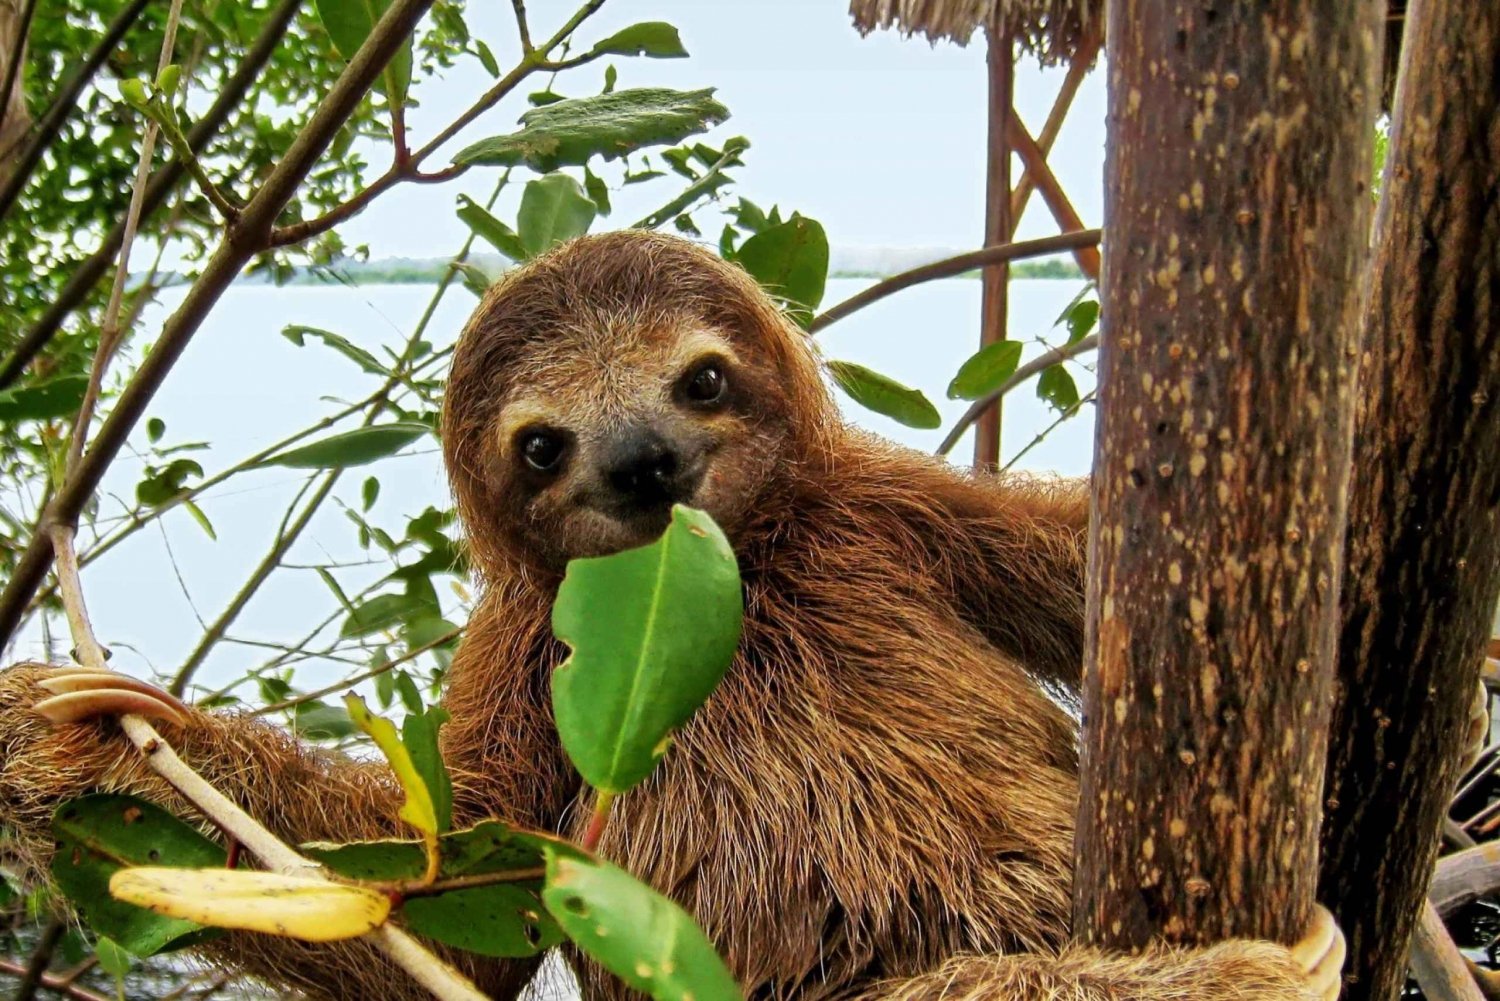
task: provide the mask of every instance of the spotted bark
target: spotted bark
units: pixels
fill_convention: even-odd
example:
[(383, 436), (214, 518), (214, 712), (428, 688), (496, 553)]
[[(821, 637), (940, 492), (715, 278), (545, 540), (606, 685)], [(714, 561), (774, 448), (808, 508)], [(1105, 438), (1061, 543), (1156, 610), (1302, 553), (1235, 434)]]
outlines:
[(1074, 908), (1074, 933), (1086, 943), (1135, 948), (1154, 938), (1191, 944), (1244, 935), (1294, 940), (1303, 933), (1313, 896), (1328, 715), (1330, 711), (1352, 416), (1359, 277), (1366, 243), (1381, 8), (1380, 0), (1112, 0), (1108, 9), (1109, 137), (1106, 166), (1104, 316), (1090, 576), (1083, 760)]
[(1417, 0), (1407, 11), (1406, 40), (1365, 315), (1339, 651), (1340, 696), (1331, 732), (1320, 898), (1335, 911), (1350, 945), (1346, 998), (1395, 999), (1404, 979), (1406, 953), (1433, 867), (1442, 813), (1455, 782), (1467, 715), (1500, 585), (1500, 5), (1469, 0)]

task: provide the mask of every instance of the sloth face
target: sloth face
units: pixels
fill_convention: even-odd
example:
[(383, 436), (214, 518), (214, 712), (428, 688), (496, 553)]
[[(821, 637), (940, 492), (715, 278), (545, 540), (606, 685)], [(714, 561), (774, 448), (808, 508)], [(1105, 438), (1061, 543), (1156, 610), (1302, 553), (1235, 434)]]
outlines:
[(783, 417), (774, 414), (775, 387), (766, 383), (764, 360), (750, 357), (725, 334), (696, 321), (661, 318), (647, 324), (631, 318), (602, 318), (525, 346), (490, 426), (490, 476), (515, 512), (510, 524), (524, 547), (555, 567), (572, 558), (605, 554), (650, 542), (665, 529), (675, 502), (707, 510), (732, 537), (770, 478), (780, 450)]

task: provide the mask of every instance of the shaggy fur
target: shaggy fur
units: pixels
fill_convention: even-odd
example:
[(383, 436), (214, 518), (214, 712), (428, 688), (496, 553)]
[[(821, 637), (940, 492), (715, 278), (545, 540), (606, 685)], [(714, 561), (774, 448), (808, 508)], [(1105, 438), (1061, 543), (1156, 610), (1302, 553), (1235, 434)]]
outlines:
[[(548, 610), (566, 558), (645, 541), (651, 525), (612, 523), (592, 508), (594, 451), (613, 429), (652, 420), (702, 455), (708, 469), (691, 502), (712, 512), (734, 541), (745, 583), (745, 638), (726, 680), (651, 777), (620, 801), (601, 850), (694, 912), (751, 998), (1009, 998), (1110, 1001), (1305, 997), (1286, 949), (1252, 942), (1123, 958), (1067, 948), (1076, 781), (1075, 722), (1044, 689), (1073, 690), (1081, 661), (1087, 500), (1083, 485), (1013, 478), (980, 480), (842, 425), (805, 339), (739, 269), (677, 238), (625, 232), (578, 240), (514, 272), (488, 293), (465, 331), (453, 364), (444, 419), (445, 458), (484, 590), (449, 678), (445, 751), (456, 778), (455, 812), (465, 822), (493, 816), (577, 836), (590, 809), (552, 731), (548, 675), (566, 653), (550, 636)], [(385, 835), (394, 823), (397, 794), (381, 771), (310, 753), (267, 725), (234, 716), (198, 714), (189, 728), (168, 734), (196, 766), (284, 835), (297, 840)], [(39, 695), (25, 669), (0, 674), (0, 797), (36, 858), (45, 857), (45, 817), (52, 803), (92, 786), (124, 787), (171, 799), (106, 726), (46, 730), (27, 710)], [(332, 949), (233, 935), (218, 957), (269, 979), (335, 998), (416, 996), (361, 945)], [(682, 370), (707, 355), (725, 365), (732, 394), (723, 409), (686, 416), (669, 389)], [(540, 424), (568, 429), (574, 461), (557, 477), (537, 479), (516, 458), (517, 433)], [(536, 964), (493, 961), (473, 970), (490, 993), (513, 997)], [(575, 953), (570, 957), (588, 999), (624, 999), (620, 983)]]

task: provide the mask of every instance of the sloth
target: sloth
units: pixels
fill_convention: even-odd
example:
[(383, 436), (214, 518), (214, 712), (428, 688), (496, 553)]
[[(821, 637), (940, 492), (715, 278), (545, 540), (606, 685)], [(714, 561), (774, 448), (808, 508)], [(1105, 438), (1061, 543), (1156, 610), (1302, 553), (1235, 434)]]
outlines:
[[(1087, 484), (1034, 478), (975, 476), (860, 432), (841, 421), (810, 343), (742, 269), (685, 240), (651, 233), (622, 232), (576, 239), (513, 271), (488, 291), (460, 336), (441, 418), (445, 461), (481, 590), (446, 686), (443, 750), (453, 775), (455, 824), (493, 817), (578, 838), (592, 808), (552, 726), (548, 676), (567, 654), (549, 631), (549, 610), (568, 560), (645, 544), (662, 532), (676, 502), (707, 510), (731, 539), (742, 571), (745, 613), (742, 642), (725, 679), (651, 776), (619, 801), (598, 851), (685, 906), (715, 943), (749, 999), (1261, 999), (1295, 1001), (1336, 997), (1343, 942), (1324, 910), (1297, 946), (1245, 939), (1193, 950), (1161, 945), (1127, 957), (1069, 944), (1073, 833), (1078, 771), (1076, 716), (1067, 709), (1081, 675), (1088, 506)], [(57, 676), (36, 664), (0, 673), (0, 799), (19, 850), (35, 872), (46, 866), (50, 810), (91, 788), (122, 789), (192, 812), (121, 737), (111, 715), (146, 711), (190, 764), (289, 842), (396, 836), (400, 791), (385, 767), (303, 747), (281, 729), (242, 715), (188, 709), (140, 686), (47, 699)], [(236, 932), (206, 947), (210, 960), (317, 998), (417, 998), (424, 993), (365, 943), (314, 945)], [(534, 976), (540, 960), (454, 959), (492, 997), (514, 998)], [(565, 953), (588, 1000), (616, 1001), (631, 992), (579, 952)]]

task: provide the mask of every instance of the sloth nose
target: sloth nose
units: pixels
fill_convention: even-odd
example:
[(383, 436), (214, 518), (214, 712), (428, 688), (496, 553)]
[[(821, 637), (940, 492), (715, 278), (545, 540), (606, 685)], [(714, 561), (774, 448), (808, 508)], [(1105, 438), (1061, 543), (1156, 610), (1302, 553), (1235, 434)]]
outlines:
[(690, 498), (696, 483), (696, 477), (688, 475), (678, 451), (657, 432), (647, 429), (630, 429), (616, 436), (607, 449), (604, 466), (606, 479), (619, 500), (632, 507), (645, 508), (664, 506)]

